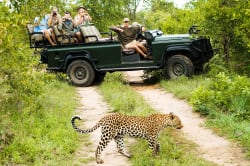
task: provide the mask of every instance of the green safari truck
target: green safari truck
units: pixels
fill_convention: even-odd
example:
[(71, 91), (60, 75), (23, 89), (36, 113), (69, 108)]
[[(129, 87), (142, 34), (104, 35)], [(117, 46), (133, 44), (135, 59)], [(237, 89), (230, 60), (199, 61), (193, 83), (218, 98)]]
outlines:
[[(153, 70), (164, 69), (166, 78), (175, 78), (184, 75), (188, 77), (192, 76), (196, 70), (201, 70), (204, 64), (210, 60), (213, 56), (213, 50), (209, 38), (205, 37), (195, 37), (191, 34), (164, 35), (161, 30), (149, 30), (140, 35), (141, 40), (145, 41), (148, 50), (154, 59), (144, 59), (137, 53), (132, 50), (125, 51), (121, 48), (121, 44), (116, 37), (116, 33), (111, 31), (105, 34), (108, 36), (104, 38), (94, 25), (86, 27), (92, 30), (91, 34), (87, 34), (82, 31), (82, 36), (85, 39), (83, 43), (76, 43), (71, 41), (69, 36), (56, 36), (61, 37), (61, 41), (58, 40), (58, 46), (50, 46), (43, 38), (41, 34), (37, 34), (29, 31), (30, 43), (30, 48), (39, 48), (41, 58), (41, 62), (47, 64), (47, 70), (66, 73), (71, 83), (77, 86), (89, 86), (93, 84), (94, 80), (102, 78), (105, 76), (106, 72), (142, 70)], [(35, 39), (39, 35), (40, 35), (40, 40)]]

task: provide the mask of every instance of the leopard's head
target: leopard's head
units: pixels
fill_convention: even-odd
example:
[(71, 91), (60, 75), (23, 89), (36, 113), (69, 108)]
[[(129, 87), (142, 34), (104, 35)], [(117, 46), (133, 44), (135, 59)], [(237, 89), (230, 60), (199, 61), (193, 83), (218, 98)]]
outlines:
[(176, 128), (176, 129), (180, 129), (184, 126), (183, 125), (179, 117), (173, 113), (171, 112), (169, 115), (171, 123), (170, 121), (170, 125)]

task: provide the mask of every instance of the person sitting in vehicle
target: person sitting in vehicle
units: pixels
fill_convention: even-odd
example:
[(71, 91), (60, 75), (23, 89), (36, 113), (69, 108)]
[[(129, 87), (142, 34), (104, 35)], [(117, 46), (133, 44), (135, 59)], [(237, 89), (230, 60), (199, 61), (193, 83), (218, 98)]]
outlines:
[(34, 32), (42, 32), (44, 36), (49, 42), (51, 45), (55, 45), (55, 44), (52, 39), (51, 37), (51, 33), (48, 30), (48, 22), (49, 14), (46, 14), (41, 21), (39, 21), (39, 17), (36, 17), (34, 21)]
[(79, 28), (79, 26), (89, 23), (92, 19), (88, 12), (87, 13), (87, 9), (83, 6), (79, 6), (81, 7), (78, 7), (77, 11), (77, 15), (74, 17), (74, 21), (75, 31), (78, 38), (78, 40), (82, 42), (83, 40), (81, 36), (80, 26)]
[(123, 48), (128, 49), (133, 49), (146, 59), (152, 59), (152, 56), (147, 55), (147, 49), (144, 45), (137, 41), (136, 40), (137, 35), (141, 28), (140, 26), (132, 26), (129, 24), (129, 20), (128, 18), (124, 18), (124, 22), (123, 26), (116, 27), (112, 27), (109, 29), (116, 31), (118, 35), (118, 39), (119, 39), (121, 43)]
[(66, 36), (74, 37), (74, 36), (78, 38), (77, 34), (74, 30), (74, 24), (73, 20), (71, 16), (71, 13), (68, 11), (66, 11), (64, 16), (62, 18), (62, 30), (63, 34), (68, 35)]
[(45, 37), (47, 38), (46, 36), (50, 36), (49, 35), (52, 37), (52, 43), (51, 43), (53, 46), (56, 45), (56, 40), (55, 33), (53, 31), (53, 26), (57, 26), (59, 30), (60, 29), (61, 31), (62, 25), (62, 20), (61, 16), (58, 12), (58, 9), (56, 7), (52, 7), (51, 13), (48, 19), (48, 26), (49, 28), (45, 31), (45, 35), (46, 35)]

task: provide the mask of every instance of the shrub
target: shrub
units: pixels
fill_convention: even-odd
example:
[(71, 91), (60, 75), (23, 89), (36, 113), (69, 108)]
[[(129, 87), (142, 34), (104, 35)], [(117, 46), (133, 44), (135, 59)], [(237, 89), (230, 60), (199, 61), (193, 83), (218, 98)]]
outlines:
[(250, 83), (249, 78), (241, 76), (228, 76), (224, 73), (219, 73), (216, 77), (212, 79), (211, 83), (206, 87), (202, 86), (192, 93), (191, 99), (190, 101), (193, 106), (195, 110), (200, 112), (203, 114), (208, 114), (212, 110), (227, 112), (232, 113), (237, 117), (241, 117), (243, 119), (248, 119), (250, 112), (249, 113), (250, 107)]

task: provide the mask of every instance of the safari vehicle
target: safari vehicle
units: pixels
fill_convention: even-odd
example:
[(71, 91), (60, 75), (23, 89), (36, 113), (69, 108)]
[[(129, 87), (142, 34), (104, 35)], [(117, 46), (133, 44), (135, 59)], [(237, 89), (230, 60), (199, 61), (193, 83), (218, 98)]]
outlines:
[[(116, 33), (111, 31), (107, 33), (108, 37), (104, 38), (94, 25), (89, 25), (85, 26), (82, 26), (81, 31), (85, 43), (76, 43), (68, 36), (61, 35), (56, 33), (58, 46), (53, 46), (49, 45), (40, 34), (33, 33), (31, 28), (28, 26), (30, 42), (30, 48), (40, 48), (41, 62), (47, 64), (47, 70), (66, 73), (71, 83), (77, 86), (91, 86), (95, 80), (103, 78), (107, 72), (141, 70), (152, 70), (165, 69), (166, 78), (175, 78), (184, 75), (188, 77), (192, 76), (196, 70), (202, 69), (203, 65), (211, 59), (213, 55), (213, 51), (209, 39), (205, 37), (195, 37), (191, 34), (165, 35), (159, 30), (150, 30), (145, 32), (141, 37), (146, 41), (146, 45), (153, 58), (152, 60), (144, 59), (137, 53), (132, 50), (128, 51), (122, 49), (121, 44), (115, 37)], [(190, 32), (194, 32), (195, 28), (191, 27)], [(38, 34), (40, 39), (36, 39)]]

